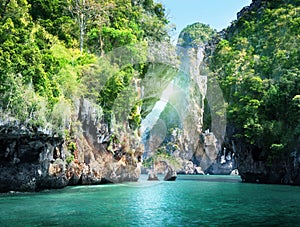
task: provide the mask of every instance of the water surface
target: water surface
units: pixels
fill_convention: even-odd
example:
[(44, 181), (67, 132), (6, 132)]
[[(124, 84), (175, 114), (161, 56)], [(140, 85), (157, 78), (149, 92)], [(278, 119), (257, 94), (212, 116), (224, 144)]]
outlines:
[(0, 195), (0, 226), (223, 226), (240, 226), (244, 225), (261, 226), (299, 226), (300, 220), (300, 187), (293, 186), (251, 184), (241, 183), (239, 177), (233, 176), (179, 176), (176, 182), (147, 182), (144, 175), (139, 182), (114, 185), (86, 186), (68, 187), (61, 190), (52, 190), (35, 193), (24, 193), (4, 194)]

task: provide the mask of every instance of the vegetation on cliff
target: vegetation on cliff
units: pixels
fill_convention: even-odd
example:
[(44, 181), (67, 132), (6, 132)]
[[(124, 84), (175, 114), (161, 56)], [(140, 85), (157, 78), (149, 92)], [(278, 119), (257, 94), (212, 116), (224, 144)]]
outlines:
[(299, 0), (293, 1), (261, 1), (258, 8), (245, 10), (237, 21), (224, 31), (225, 36), (219, 40), (209, 61), (209, 65), (214, 77), (218, 79), (228, 106), (227, 112), (228, 124), (235, 127), (234, 138), (247, 144), (253, 148), (256, 160), (268, 160), (269, 164), (284, 157), (288, 157), (290, 153), (299, 148), (300, 126), (300, 58), (299, 46), (300, 40), (300, 9)]
[[(145, 49), (152, 42), (169, 41), (166, 25), (168, 24), (162, 5), (151, 0), (134, 1), (130, 0), (8, 0), (0, 2), (0, 123), (7, 121), (16, 121), (18, 125), (25, 125), (33, 131), (41, 129), (65, 135), (71, 154), (69, 161), (73, 161), (75, 149), (69, 122), (78, 119), (73, 119), (75, 110), (81, 97), (89, 98), (100, 107), (99, 116), (110, 128), (110, 123), (120, 119), (126, 121), (126, 125), (119, 124), (120, 131), (132, 130), (136, 132), (141, 123), (141, 117), (145, 118), (151, 110), (163, 91), (179, 72), (174, 68), (158, 63), (147, 63)], [(239, 15), (239, 19), (217, 37), (216, 32), (207, 25), (196, 23), (189, 26), (182, 31), (179, 37), (178, 46), (185, 48), (194, 48), (216, 36), (207, 62), (214, 78), (220, 83), (227, 106), (227, 121), (232, 130), (230, 137), (243, 143), (250, 147), (255, 159), (265, 161), (270, 165), (285, 157), (297, 157), (292, 153), (300, 147), (300, 62), (299, 58), (300, 10), (300, 0), (274, 1), (258, 0), (253, 2), (253, 7), (243, 10)], [(159, 117), (166, 123), (166, 135), (170, 137), (174, 128), (183, 128), (180, 116), (169, 103)], [(171, 154), (178, 148), (177, 144), (165, 139), (160, 147), (155, 143), (158, 152), (149, 162), (163, 159), (175, 162)], [(209, 110), (205, 108), (203, 129), (209, 128), (211, 123)], [(147, 73), (148, 79), (147, 84), (143, 84), (146, 90), (139, 89), (140, 83)], [(111, 145), (106, 148), (117, 157), (116, 148)], [(129, 146), (123, 141), (118, 141), (121, 150)], [(202, 96), (195, 88), (194, 96)], [(111, 137), (107, 140), (117, 140), (120, 138)], [(154, 83), (156, 77), (161, 79), (158, 83)], [(146, 98), (140, 99), (142, 91)], [(129, 58), (140, 59), (132, 62)], [(160, 50), (168, 55), (166, 49)], [(147, 86), (156, 87), (147, 90)]]
[(215, 34), (216, 36), (216, 30), (211, 28), (210, 26), (199, 22), (196, 22), (196, 23), (189, 25), (182, 30), (178, 38), (178, 42), (177, 44), (182, 47), (187, 48), (196, 47), (202, 44), (202, 45), (208, 42)]
[[(109, 120), (114, 102), (117, 97), (131, 83), (132, 77), (143, 73), (144, 64), (129, 65), (121, 69), (104, 60), (99, 61), (100, 57), (116, 48), (141, 42), (146, 46), (148, 42), (168, 40), (167, 30), (165, 26), (168, 22), (165, 16), (163, 6), (151, 0), (136, 1), (126, 0), (70, 0), (66, 1), (54, 0), (9, 0), (0, 2), (0, 101), (1, 119), (13, 119), (35, 128), (41, 127), (61, 132), (68, 124), (74, 104), (74, 99), (85, 96), (94, 99), (103, 109), (105, 120)], [(142, 103), (136, 102), (131, 111), (130, 117), (132, 127), (137, 127), (141, 121), (137, 107)], [(137, 55), (142, 54), (135, 50)]]
[[(0, 0), (0, 129), (1, 133), (0, 144), (0, 164), (3, 171), (0, 175), (1, 191), (17, 190), (24, 191), (63, 187), (67, 185), (88, 184), (95, 184), (111, 182), (134, 181), (138, 180), (142, 151), (138, 129), (140, 125), (142, 107), (140, 80), (144, 77), (151, 65), (147, 63), (146, 49), (151, 42), (168, 41), (167, 26), (168, 22), (165, 16), (163, 6), (153, 0), (65, 0)], [(12, 173), (20, 173), (13, 183), (10, 179)]]

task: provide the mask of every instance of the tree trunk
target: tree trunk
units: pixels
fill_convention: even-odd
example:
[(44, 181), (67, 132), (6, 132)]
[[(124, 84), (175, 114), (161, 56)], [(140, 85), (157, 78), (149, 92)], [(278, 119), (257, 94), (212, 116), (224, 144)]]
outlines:
[[(79, 16), (80, 30), (80, 35), (79, 39), (80, 45), (80, 52), (84, 51), (83, 50), (84, 41), (85, 25), (85, 19), (84, 14), (81, 10), (81, 12)], [(85, 6), (85, 0), (82, 0), (82, 8), (86, 7)]]

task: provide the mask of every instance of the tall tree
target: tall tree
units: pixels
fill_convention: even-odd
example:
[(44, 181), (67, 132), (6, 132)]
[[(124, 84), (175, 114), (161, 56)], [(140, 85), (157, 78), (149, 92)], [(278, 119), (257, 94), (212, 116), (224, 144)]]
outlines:
[(79, 26), (79, 47), (81, 52), (83, 51), (84, 45), (85, 35), (88, 28), (92, 24), (96, 25), (100, 27), (107, 21), (107, 17), (109, 10), (110, 9), (114, 6), (113, 2), (108, 0), (71, 0), (69, 7), (69, 9), (74, 18), (76, 18), (77, 22)]

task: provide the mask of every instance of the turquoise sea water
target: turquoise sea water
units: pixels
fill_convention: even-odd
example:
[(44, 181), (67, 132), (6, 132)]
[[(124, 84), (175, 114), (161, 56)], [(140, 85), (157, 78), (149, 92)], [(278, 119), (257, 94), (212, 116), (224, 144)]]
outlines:
[(10, 193), (0, 195), (0, 226), (250, 226), (300, 226), (300, 187), (292, 186), (252, 184), (241, 183), (239, 177), (233, 176), (179, 176), (175, 182), (147, 182), (144, 175), (139, 182), (113, 185), (67, 187), (61, 190), (52, 190), (35, 193)]

